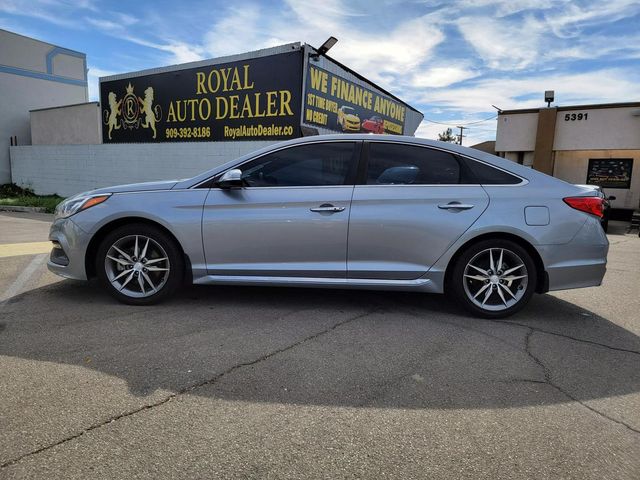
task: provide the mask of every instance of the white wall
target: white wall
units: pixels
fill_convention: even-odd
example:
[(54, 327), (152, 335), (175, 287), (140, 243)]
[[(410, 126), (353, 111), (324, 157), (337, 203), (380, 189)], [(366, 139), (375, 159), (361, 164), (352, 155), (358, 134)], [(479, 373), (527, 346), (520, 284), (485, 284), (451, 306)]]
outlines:
[(13, 178), (16, 184), (34, 189), (37, 194), (57, 194), (67, 196), (92, 189), (114, 185), (159, 180), (188, 178), (245, 154), (273, 143), (273, 141), (254, 141), (250, 142), (207, 142), (144, 144), (59, 145), (20, 146), (11, 148), (11, 159)]
[(102, 143), (100, 108), (98, 101), (82, 104), (30, 111), (31, 143), (35, 145), (95, 144)]
[(505, 152), (534, 151), (537, 131), (538, 113), (524, 113), (522, 114), (511, 114), (499, 115), (497, 123), (496, 142), (496, 152)]
[[(608, 108), (565, 110), (557, 111), (553, 151), (624, 149), (634, 150), (640, 149), (640, 107), (621, 107), (617, 108)], [(496, 151), (503, 152), (534, 151), (537, 128), (538, 113), (501, 114), (498, 118), (496, 138)], [(587, 115), (587, 120), (570, 120), (573, 113)], [(569, 121), (565, 120), (565, 115), (569, 115)]]
[[(640, 107), (625, 107), (623, 108), (611, 108), (563, 111), (559, 111), (557, 115), (554, 144), (554, 151), (569, 150), (602, 150), (606, 149), (629, 150), (640, 149)], [(565, 114), (570, 116), (575, 113), (589, 114), (586, 120), (565, 121)], [(633, 116), (634, 112), (638, 112), (638, 116)]]
[[(0, 184), (11, 182), (9, 149), (10, 137), (17, 136), (18, 145), (31, 144), (29, 111), (34, 109), (86, 102), (88, 94), (86, 82), (85, 61), (84, 54), (61, 49), (53, 45), (0, 29)], [(47, 68), (47, 55), (51, 60), (51, 70)]]

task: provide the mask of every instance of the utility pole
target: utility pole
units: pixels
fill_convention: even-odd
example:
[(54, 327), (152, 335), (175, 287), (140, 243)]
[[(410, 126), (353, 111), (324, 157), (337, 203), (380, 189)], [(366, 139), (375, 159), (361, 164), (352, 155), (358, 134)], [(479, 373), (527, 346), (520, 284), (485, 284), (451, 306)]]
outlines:
[(458, 136), (459, 139), (458, 142), (459, 145), (462, 145), (462, 138), (466, 135), (463, 135), (463, 130), (468, 129), (468, 127), (460, 126), (455, 127), (460, 129), (460, 133)]

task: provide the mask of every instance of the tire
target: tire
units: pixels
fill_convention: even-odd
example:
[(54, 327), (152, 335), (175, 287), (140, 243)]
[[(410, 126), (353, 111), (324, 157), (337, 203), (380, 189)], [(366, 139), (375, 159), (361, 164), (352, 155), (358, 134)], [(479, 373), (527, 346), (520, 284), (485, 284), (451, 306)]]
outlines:
[[(535, 264), (529, 253), (517, 243), (503, 239), (488, 239), (479, 241), (465, 249), (458, 258), (455, 264), (447, 286), (447, 293), (451, 294), (457, 302), (474, 315), (485, 318), (502, 318), (510, 316), (522, 309), (529, 301), (535, 290), (537, 282), (537, 273)], [(502, 264), (499, 266), (500, 254), (502, 251)], [(497, 271), (491, 269), (491, 260)]]
[(120, 302), (132, 305), (146, 305), (155, 304), (172, 295), (181, 284), (185, 268), (182, 252), (174, 239), (160, 228), (145, 224), (129, 224), (118, 228), (108, 234), (100, 244), (96, 257), (96, 269), (97, 275), (106, 290)]

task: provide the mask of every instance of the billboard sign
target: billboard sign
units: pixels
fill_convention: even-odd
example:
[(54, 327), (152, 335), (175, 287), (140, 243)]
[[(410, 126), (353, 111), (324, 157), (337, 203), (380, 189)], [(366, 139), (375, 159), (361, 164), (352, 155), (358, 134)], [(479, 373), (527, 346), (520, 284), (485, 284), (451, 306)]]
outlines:
[(587, 178), (587, 184), (598, 185), (604, 188), (611, 188), (630, 189), (631, 185), (631, 178), (633, 163), (633, 159), (629, 158), (609, 158), (607, 159), (589, 159)]
[(240, 61), (146, 75), (137, 77), (101, 82), (100, 87), (104, 143), (195, 141), (214, 141), (288, 139), (300, 136), (300, 116), (302, 73), (302, 52), (296, 51)]
[(402, 103), (390, 97), (376, 92), (314, 65), (309, 63), (306, 74), (306, 85), (304, 95), (304, 111), (303, 122), (340, 132), (349, 133), (370, 133), (403, 134), (407, 107)]

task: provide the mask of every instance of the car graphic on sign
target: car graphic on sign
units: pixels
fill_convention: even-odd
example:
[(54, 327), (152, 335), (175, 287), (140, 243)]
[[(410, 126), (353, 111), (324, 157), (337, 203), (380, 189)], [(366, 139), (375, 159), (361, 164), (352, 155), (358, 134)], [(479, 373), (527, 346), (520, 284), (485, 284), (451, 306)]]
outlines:
[(370, 133), (379, 134), (384, 134), (384, 122), (382, 118), (378, 116), (374, 116), (370, 118), (363, 121), (361, 126), (362, 130)]
[(337, 123), (341, 128), (343, 132), (360, 132), (361, 122), (359, 117), (355, 109), (351, 107), (344, 105), (338, 109), (337, 119)]

